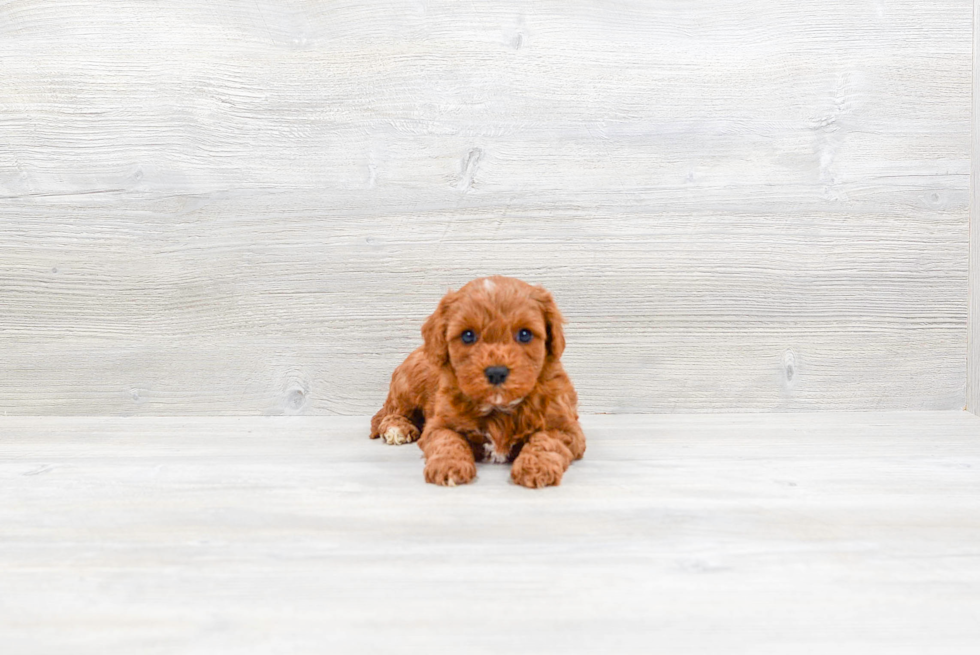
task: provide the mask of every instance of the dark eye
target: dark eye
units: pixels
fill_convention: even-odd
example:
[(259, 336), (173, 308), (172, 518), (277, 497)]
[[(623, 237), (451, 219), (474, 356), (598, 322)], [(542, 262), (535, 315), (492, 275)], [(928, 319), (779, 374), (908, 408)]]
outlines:
[(528, 343), (532, 340), (533, 336), (532, 332), (525, 328), (518, 330), (517, 336), (517, 340), (522, 343)]
[(476, 334), (471, 330), (465, 330), (461, 335), (461, 339), (464, 344), (471, 344), (475, 342), (477, 338)]

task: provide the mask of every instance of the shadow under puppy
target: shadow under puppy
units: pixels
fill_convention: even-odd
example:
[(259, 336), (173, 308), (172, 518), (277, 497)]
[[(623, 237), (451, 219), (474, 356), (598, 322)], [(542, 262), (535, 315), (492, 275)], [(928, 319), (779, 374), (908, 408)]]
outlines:
[(585, 438), (578, 421), (576, 392), (559, 359), (565, 347), (561, 316), (549, 291), (513, 278), (495, 276), (473, 280), (455, 292), (449, 292), (421, 328), (425, 344), (413, 352), (393, 373), (387, 400), (372, 420), (371, 438), (382, 437), (388, 444), (403, 444), (418, 440), (426, 460), (424, 472), (426, 482), (451, 486), (469, 482), (476, 476), (475, 461), (512, 462), (511, 478), (520, 485), (535, 488), (558, 484), (571, 461), (581, 458), (585, 450)]

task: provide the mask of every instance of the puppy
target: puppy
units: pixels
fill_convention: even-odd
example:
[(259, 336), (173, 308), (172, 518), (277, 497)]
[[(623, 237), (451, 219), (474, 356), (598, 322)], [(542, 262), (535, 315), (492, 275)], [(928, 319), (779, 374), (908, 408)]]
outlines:
[(513, 278), (494, 276), (471, 281), (456, 292), (448, 292), (422, 327), (424, 342), (393, 373), (387, 400), (372, 420), (371, 438), (382, 437), (389, 445), (418, 441), (425, 458), (425, 481), (450, 487), (472, 481), (476, 474), (475, 461), (512, 462), (511, 477), (518, 484), (533, 488), (559, 484), (569, 464), (583, 456), (586, 440), (578, 422), (576, 391), (559, 361), (565, 345), (562, 327), (563, 320), (549, 291)]

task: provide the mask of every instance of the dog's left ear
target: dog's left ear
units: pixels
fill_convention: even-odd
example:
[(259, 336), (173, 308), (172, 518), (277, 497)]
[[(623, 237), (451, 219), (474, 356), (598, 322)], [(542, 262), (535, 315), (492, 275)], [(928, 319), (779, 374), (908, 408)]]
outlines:
[(532, 296), (541, 306), (547, 329), (547, 352), (553, 359), (559, 359), (565, 348), (565, 339), (563, 329), (564, 318), (559, 311), (551, 293), (542, 287), (535, 287)]
[(447, 315), (449, 307), (456, 301), (457, 292), (449, 291), (441, 300), (435, 312), (429, 316), (423, 325), (421, 331), (424, 341), (424, 351), (433, 363), (439, 366), (443, 366), (448, 363), (449, 359), (447, 336)]

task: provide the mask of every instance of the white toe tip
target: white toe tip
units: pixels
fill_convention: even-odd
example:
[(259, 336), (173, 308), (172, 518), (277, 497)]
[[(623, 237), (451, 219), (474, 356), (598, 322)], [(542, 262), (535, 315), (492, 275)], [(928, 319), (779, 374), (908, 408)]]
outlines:
[(397, 427), (391, 427), (383, 433), (382, 437), (388, 444), (395, 445), (399, 445), (411, 442), (412, 440), (408, 434), (407, 434), (401, 429)]

